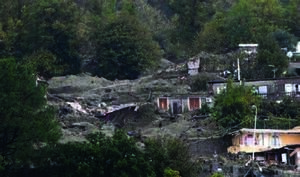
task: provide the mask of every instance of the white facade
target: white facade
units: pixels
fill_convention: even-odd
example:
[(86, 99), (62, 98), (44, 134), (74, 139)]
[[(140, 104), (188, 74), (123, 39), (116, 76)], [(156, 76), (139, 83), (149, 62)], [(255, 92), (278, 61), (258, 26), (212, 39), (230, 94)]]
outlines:
[(239, 44), (239, 47), (241, 51), (250, 55), (251, 54), (256, 54), (257, 52), (258, 44)]
[(196, 75), (198, 74), (198, 70), (200, 65), (200, 59), (194, 59), (189, 61), (188, 61), (187, 65), (188, 69), (188, 74), (191, 75)]

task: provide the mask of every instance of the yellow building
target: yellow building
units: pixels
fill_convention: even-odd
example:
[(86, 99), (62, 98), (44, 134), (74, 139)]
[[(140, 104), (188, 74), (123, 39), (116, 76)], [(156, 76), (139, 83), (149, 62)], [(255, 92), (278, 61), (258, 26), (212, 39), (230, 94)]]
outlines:
[[(240, 152), (248, 153), (257, 152), (262, 152), (269, 151), (275, 149), (279, 149), (287, 146), (296, 145), (300, 145), (300, 127), (296, 127), (293, 129), (287, 130), (265, 129), (250, 129), (244, 128), (232, 133), (233, 137), (232, 140), (232, 144), (233, 145), (228, 148), (228, 152), (231, 153), (236, 154)], [(254, 136), (254, 131), (255, 133), (255, 139)]]

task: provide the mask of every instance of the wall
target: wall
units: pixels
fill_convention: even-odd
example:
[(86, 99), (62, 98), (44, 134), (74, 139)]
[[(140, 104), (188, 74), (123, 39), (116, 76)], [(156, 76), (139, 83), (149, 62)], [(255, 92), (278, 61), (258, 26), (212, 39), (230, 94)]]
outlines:
[(300, 144), (300, 134), (283, 134), (279, 137), (281, 137), (281, 141), (284, 147), (286, 145)]
[(198, 157), (199, 156), (205, 156), (212, 155), (216, 152), (218, 154), (226, 154), (227, 152), (227, 147), (231, 146), (230, 137), (222, 137), (220, 138), (213, 138), (215, 139), (209, 138), (204, 140), (200, 140), (192, 141), (189, 143), (190, 147), (190, 150), (192, 154)]
[[(228, 148), (228, 151), (232, 153), (236, 153), (239, 151), (249, 153), (254, 151), (257, 152), (261, 152), (273, 149), (274, 148), (280, 148), (285, 146), (290, 145), (300, 144), (300, 134), (290, 134), (264, 133), (256, 133), (256, 143), (257, 143), (253, 148), (252, 142), (250, 145), (246, 145), (245, 142), (245, 137), (249, 133), (243, 133), (232, 138), (232, 142), (233, 146)], [(241, 140), (242, 138), (242, 142), (240, 145)]]
[(188, 69), (188, 74), (191, 75), (196, 75), (198, 74), (198, 70), (200, 65), (200, 59), (194, 59), (196, 60), (192, 60), (188, 61), (187, 65)]

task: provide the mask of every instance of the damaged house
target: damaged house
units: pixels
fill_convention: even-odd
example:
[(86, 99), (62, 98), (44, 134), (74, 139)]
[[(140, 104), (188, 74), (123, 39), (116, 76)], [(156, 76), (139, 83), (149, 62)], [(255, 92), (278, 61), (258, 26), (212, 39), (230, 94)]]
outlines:
[(160, 110), (167, 111), (168, 111), (173, 114), (180, 114), (184, 112), (191, 111), (198, 109), (201, 109), (201, 105), (206, 103), (208, 104), (212, 102), (212, 99), (208, 97), (202, 97), (198, 95), (193, 95), (185, 96), (181, 95), (183, 96), (162, 97), (158, 97), (156, 101), (157, 102), (157, 106)]
[(293, 129), (287, 130), (265, 129), (250, 129), (244, 128), (237, 131), (231, 133), (232, 137), (232, 146), (228, 147), (228, 152), (232, 154), (245, 153), (255, 153), (255, 160), (263, 162), (267, 164), (279, 164), (296, 165), (300, 170), (300, 127), (296, 127)]
[(190, 59), (187, 63), (188, 75), (193, 76), (198, 74), (199, 72), (200, 63), (200, 59), (198, 58), (194, 58)]

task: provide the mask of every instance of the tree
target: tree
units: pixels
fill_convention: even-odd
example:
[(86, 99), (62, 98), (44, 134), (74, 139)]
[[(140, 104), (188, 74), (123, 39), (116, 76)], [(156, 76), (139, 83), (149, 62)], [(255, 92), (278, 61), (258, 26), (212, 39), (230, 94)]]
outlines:
[(50, 51), (44, 50), (40, 50), (33, 53), (33, 54), (24, 59), (25, 60), (24, 63), (29, 66), (30, 66), (36, 71), (39, 76), (42, 76), (47, 79), (54, 75), (61, 73), (63, 73), (63, 67), (61, 66), (56, 66), (56, 56), (52, 53)]
[(164, 170), (164, 177), (180, 177), (180, 175), (178, 171), (170, 169), (171, 168), (168, 168)]
[(233, 81), (228, 81), (226, 88), (220, 94), (216, 95), (213, 110), (213, 115), (219, 124), (225, 128), (233, 129), (237, 129), (241, 127), (252, 127), (253, 117), (253, 110), (251, 110), (251, 106), (255, 104), (258, 108), (261, 98), (253, 93), (252, 88), (241, 85), (234, 85)]
[(157, 177), (162, 177), (167, 176), (167, 172), (171, 173), (171, 171), (173, 175), (179, 175), (183, 177), (190, 177), (197, 176), (196, 170), (197, 170), (195, 164), (191, 161), (191, 157), (189, 151), (189, 147), (181, 140), (177, 138), (167, 137), (159, 137), (154, 139), (148, 139), (145, 143), (145, 154), (148, 159), (151, 163), (150, 163)]
[(256, 56), (255, 68), (256, 74), (253, 78), (270, 78), (278, 76), (281, 76), (283, 72), (287, 69), (288, 63), (288, 58), (280, 48), (278, 44), (274, 38), (270, 35), (269, 35), (259, 42), (258, 51), (257, 58)]
[(6, 169), (12, 165), (29, 158), (34, 147), (38, 147), (41, 143), (52, 143), (57, 141), (60, 136), (59, 126), (54, 116), (55, 112), (54, 108), (47, 105), (47, 100), (45, 99), (46, 91), (46, 86), (36, 82), (36, 77), (34, 73), (31, 69), (21, 65), (16, 64), (15, 60), (11, 59), (0, 59), (0, 95), (1, 93), (0, 102), (0, 157), (2, 157), (0, 164), (5, 164)]
[(127, 137), (123, 130), (119, 130), (111, 137), (106, 137), (103, 133), (90, 134), (87, 138), (88, 141), (84, 143), (76, 142), (65, 144), (58, 144), (51, 146), (47, 146), (41, 149), (35, 158), (34, 163), (36, 166), (32, 176), (63, 176), (82, 177), (80, 176), (93, 177), (97, 176), (102, 177), (142, 177), (140, 176), (150, 177), (154, 176), (149, 160), (147, 162), (143, 152), (137, 148), (133, 139)]
[[(21, 22), (22, 20), (22, 31), (18, 33), (17, 39), (14, 44), (16, 52), (21, 59), (30, 56), (35, 57), (31, 54), (35, 52), (44, 50), (52, 53), (56, 59), (54, 65), (63, 69), (59, 69), (60, 73), (56, 71), (51, 71), (51, 75), (74, 74), (80, 72), (81, 62), (78, 52), (79, 50), (79, 43), (77, 34), (77, 30), (79, 21), (79, 10), (75, 3), (71, 0), (63, 1), (50, 0), (52, 1), (35, 1), (30, 5), (24, 7)], [(37, 57), (35, 61), (44, 57)], [(38, 62), (44, 62), (42, 59)]]
[(197, 52), (200, 50), (194, 48), (194, 40), (197, 36), (198, 32), (202, 31), (205, 24), (207, 22), (212, 18), (215, 13), (214, 4), (212, 1), (202, 1), (192, 0), (188, 1), (176, 0), (167, 0), (167, 1), (172, 13), (171, 21), (172, 21), (175, 27), (169, 33), (169, 39), (171, 44), (169, 48), (169, 55), (174, 54), (178, 59), (185, 58), (192, 55)]
[(134, 79), (138, 77), (141, 73), (147, 69), (151, 68), (156, 65), (161, 57), (161, 53), (158, 44), (154, 42), (150, 33), (146, 29), (142, 27), (138, 21), (134, 16), (122, 13), (118, 18), (111, 23), (106, 26), (103, 30), (99, 30), (95, 35), (96, 35), (97, 42), (96, 46), (97, 60), (99, 64), (99, 68), (96, 74), (105, 77), (109, 79)]
[[(206, 42), (205, 40), (201, 40), (203, 36), (207, 38), (211, 36), (214, 40), (206, 45), (204, 49), (213, 49), (216, 42), (218, 44), (225, 40), (227, 41), (227, 45), (219, 46), (222, 48), (215, 51), (217, 52), (222, 51), (232, 50), (236, 49), (239, 43), (257, 43), (267, 35), (279, 29), (286, 30), (286, 23), (284, 15), (284, 10), (279, 1), (277, 0), (256, 0), (255, 2), (246, 0), (240, 0), (234, 5), (232, 7), (228, 12), (224, 12), (220, 14), (216, 12), (215, 18), (206, 25), (204, 29), (199, 35), (201, 42)], [(219, 36), (223, 35), (226, 37), (219, 38), (213, 38), (213, 36)]]
[(213, 20), (205, 24), (204, 28), (199, 34), (195, 40), (196, 48), (204, 50), (210, 52), (220, 53), (221, 52), (226, 52), (228, 49), (228, 45), (230, 41), (226, 39), (226, 30), (224, 26), (225, 21), (223, 16), (225, 15), (221, 12), (220, 14), (216, 14)]
[(282, 30), (278, 30), (270, 34), (276, 41), (281, 49), (286, 49), (286, 51), (293, 51), (295, 46), (296, 46), (297, 42), (297, 38), (292, 34), (289, 33), (289, 32)]
[(286, 18), (287, 22), (287, 25), (291, 34), (292, 34), (299, 38), (300, 36), (300, 4), (300, 0), (290, 0), (286, 8), (285, 13)]

